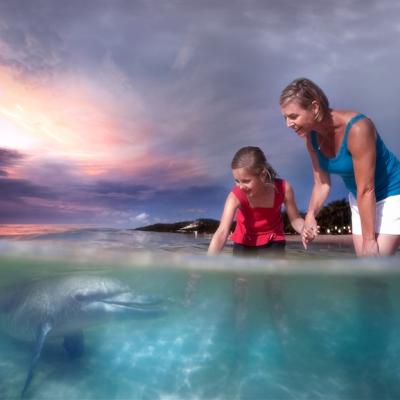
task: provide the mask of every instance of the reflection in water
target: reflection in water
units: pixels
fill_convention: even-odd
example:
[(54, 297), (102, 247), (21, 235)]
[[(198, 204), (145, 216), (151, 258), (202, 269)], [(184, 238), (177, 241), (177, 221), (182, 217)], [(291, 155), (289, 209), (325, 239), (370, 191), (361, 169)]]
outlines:
[(186, 284), (184, 296), (184, 305), (188, 307), (192, 304), (193, 298), (196, 293), (199, 282), (201, 275), (198, 273), (194, 272), (190, 272), (188, 276), (187, 284)]
[(389, 287), (386, 282), (376, 277), (365, 277), (356, 280), (356, 291), (358, 298), (358, 313), (359, 317), (358, 322), (359, 326), (355, 344), (357, 351), (353, 351), (353, 359), (347, 364), (347, 368), (353, 369), (352, 374), (356, 373), (360, 376), (358, 385), (355, 385), (353, 392), (354, 397), (367, 398), (378, 398), (383, 399), (400, 398), (400, 388), (392, 384), (398, 380), (397, 373), (387, 368), (387, 362), (388, 348), (394, 328), (394, 319), (393, 306), (390, 297)]
[(282, 285), (282, 281), (279, 277), (271, 276), (265, 280), (265, 290), (267, 301), (267, 308), (270, 312), (271, 320), (272, 320), (277, 333), (277, 337), (278, 337), (281, 343), (283, 353), (286, 355), (286, 345), (289, 339), (289, 329), (287, 320), (286, 309), (284, 302), (284, 289)]
[(234, 278), (234, 285), (233, 289), (234, 295), (234, 300), (235, 318), (234, 316), (235, 324), (235, 329), (239, 331), (243, 329), (246, 322), (248, 303), (248, 279), (242, 276)]
[[(27, 394), (30, 399), (66, 398), (71, 399), (196, 399), (200, 398), (227, 399), (351, 399), (400, 398), (398, 356), (400, 349), (399, 291), (398, 258), (379, 260), (358, 260), (340, 253), (336, 260), (330, 252), (331, 259), (295, 257), (295, 252), (285, 259), (261, 260), (243, 260), (230, 257), (211, 258), (203, 257), (208, 244), (183, 238), (178, 244), (169, 236), (156, 235), (152, 242), (170, 250), (150, 253), (144, 248), (149, 242), (127, 232), (96, 232), (76, 232), (50, 239), (13, 242), (0, 241), (0, 288), (27, 280), (81, 273), (116, 278), (133, 288), (137, 293), (155, 295), (168, 300), (168, 310), (165, 316), (148, 320), (126, 319), (119, 323), (111, 322), (85, 330), (85, 351), (81, 359), (69, 359), (62, 346), (62, 341), (46, 342), (40, 360), (40, 366)], [(29, 346), (9, 337), (3, 328), (0, 332), (0, 398), (10, 399), (18, 397), (26, 376), (26, 366), (29, 361)], [(179, 245), (184, 251), (174, 251)]]

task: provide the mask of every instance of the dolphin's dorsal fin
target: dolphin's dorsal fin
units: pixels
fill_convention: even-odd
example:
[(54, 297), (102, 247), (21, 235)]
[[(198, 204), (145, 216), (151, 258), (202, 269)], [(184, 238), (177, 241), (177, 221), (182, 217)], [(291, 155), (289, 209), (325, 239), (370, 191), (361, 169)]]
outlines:
[(37, 334), (36, 342), (29, 370), (23, 389), (21, 393), (21, 398), (24, 397), (26, 391), (33, 377), (34, 372), (40, 357), (46, 337), (52, 328), (50, 323), (43, 323), (39, 328)]

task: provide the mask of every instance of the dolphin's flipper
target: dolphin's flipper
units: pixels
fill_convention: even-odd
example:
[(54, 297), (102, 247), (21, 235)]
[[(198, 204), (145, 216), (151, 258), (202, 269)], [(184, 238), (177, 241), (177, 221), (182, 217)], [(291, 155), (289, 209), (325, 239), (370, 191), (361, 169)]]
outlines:
[(21, 397), (24, 397), (26, 391), (33, 377), (34, 372), (40, 357), (43, 346), (46, 338), (48, 334), (51, 330), (51, 326), (48, 322), (39, 327), (37, 335), (37, 339), (36, 341), (32, 359), (31, 362), (30, 367), (23, 389), (21, 393)]
[(70, 334), (64, 336), (63, 346), (64, 348), (67, 352), (70, 357), (74, 359), (82, 356), (84, 351), (84, 336), (82, 331), (77, 331), (76, 333)]

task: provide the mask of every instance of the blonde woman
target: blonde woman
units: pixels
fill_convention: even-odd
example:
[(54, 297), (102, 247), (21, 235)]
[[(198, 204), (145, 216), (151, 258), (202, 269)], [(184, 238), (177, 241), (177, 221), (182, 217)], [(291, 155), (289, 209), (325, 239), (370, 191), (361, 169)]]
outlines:
[(393, 255), (398, 249), (400, 242), (400, 163), (396, 156), (388, 150), (376, 130), (372, 121), (364, 115), (351, 110), (339, 110), (330, 108), (328, 99), (322, 90), (311, 80), (304, 78), (293, 80), (283, 91), (280, 98), (280, 106), (288, 127), (292, 129), (304, 140), (311, 159), (314, 178), (314, 184), (305, 221), (305, 229), (302, 239), (307, 242), (313, 239), (314, 235), (308, 236), (307, 232), (311, 229), (316, 234), (317, 225), (316, 218), (326, 199), (331, 188), (330, 177), (331, 173), (341, 176), (348, 190), (352, 216), (352, 226), (353, 242), (357, 256)]

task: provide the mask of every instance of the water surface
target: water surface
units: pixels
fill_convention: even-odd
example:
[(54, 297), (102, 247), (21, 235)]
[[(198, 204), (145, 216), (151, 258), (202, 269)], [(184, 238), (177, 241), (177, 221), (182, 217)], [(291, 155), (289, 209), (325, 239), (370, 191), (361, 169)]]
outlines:
[[(11, 236), (4, 234), (0, 242), (0, 286), (4, 287), (28, 280), (73, 274), (91, 274), (112, 276), (123, 280), (139, 293), (162, 296), (168, 311), (163, 317), (109, 323), (85, 331), (85, 356), (78, 360), (70, 360), (59, 343), (46, 343), (36, 374), (26, 397), (33, 399), (384, 399), (400, 398), (398, 353), (400, 349), (399, 292), (399, 257), (374, 260), (356, 260), (350, 248), (314, 246), (307, 254), (296, 244), (289, 244), (287, 258), (260, 260), (231, 258), (229, 245), (221, 257), (205, 257), (209, 237), (174, 234), (156, 234), (123, 230), (78, 227), (54, 230), (38, 228), (29, 232), (25, 229), (25, 233)], [(0, 331), (0, 399), (18, 398), (26, 375), (31, 345), (9, 337)]]

